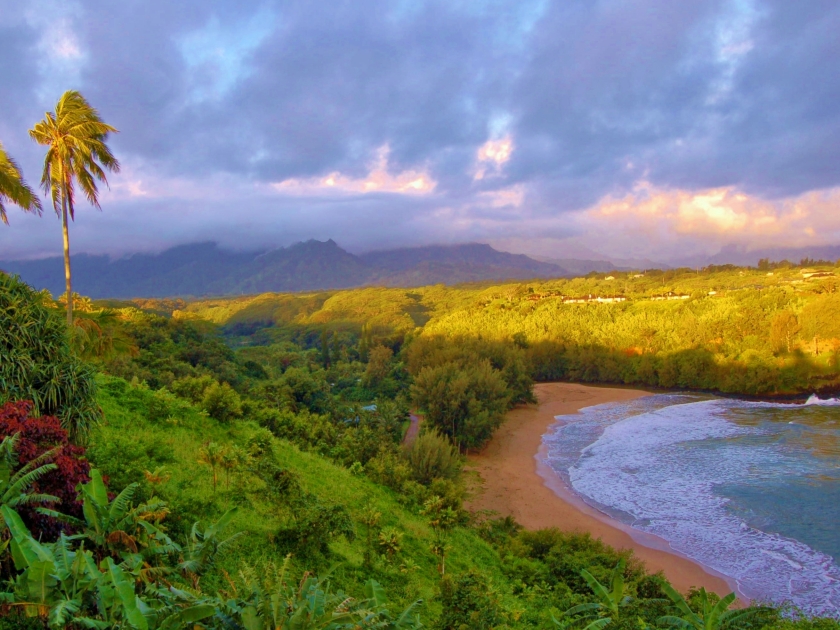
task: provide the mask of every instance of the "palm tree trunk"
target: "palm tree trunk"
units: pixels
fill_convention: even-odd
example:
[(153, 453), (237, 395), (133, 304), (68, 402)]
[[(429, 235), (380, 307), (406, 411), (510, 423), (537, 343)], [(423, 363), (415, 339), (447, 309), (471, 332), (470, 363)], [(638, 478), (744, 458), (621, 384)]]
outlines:
[(73, 323), (73, 306), (71, 280), (71, 270), (69, 240), (67, 200), (65, 193), (62, 200), (62, 220), (65, 274), (66, 288), (67, 312), (67, 321), (68, 327), (72, 327)]

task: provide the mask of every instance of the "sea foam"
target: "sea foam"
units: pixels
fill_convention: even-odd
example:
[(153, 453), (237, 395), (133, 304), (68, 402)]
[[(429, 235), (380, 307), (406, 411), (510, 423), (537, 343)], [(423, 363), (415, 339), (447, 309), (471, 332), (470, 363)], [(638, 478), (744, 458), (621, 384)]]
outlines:
[(806, 400), (805, 405), (833, 406), (840, 406), (840, 399), (836, 398), (821, 399), (815, 394), (813, 394)]
[(761, 427), (732, 423), (725, 415), (738, 406), (779, 406), (772, 403), (754, 403), (721, 399), (700, 400), (685, 396), (655, 396), (635, 404), (592, 407), (577, 415), (559, 417), (560, 423), (545, 439), (548, 462), (586, 502), (635, 528), (658, 535), (668, 541), (673, 549), (737, 581), (741, 592), (751, 598), (779, 603), (790, 602), (813, 614), (837, 615), (840, 610), (840, 568), (829, 556), (801, 542), (752, 527), (726, 506), (730, 500), (715, 490), (725, 484), (748, 481), (772, 469), (774, 475), (801, 473), (801, 461), (770, 440), (762, 439)]

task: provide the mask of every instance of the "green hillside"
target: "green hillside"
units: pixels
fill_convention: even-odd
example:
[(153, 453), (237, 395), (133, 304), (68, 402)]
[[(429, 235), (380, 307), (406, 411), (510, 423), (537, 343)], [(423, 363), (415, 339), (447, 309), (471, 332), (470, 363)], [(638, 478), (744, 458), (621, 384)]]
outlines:
[[(840, 343), (840, 296), (837, 292), (838, 267), (828, 264), (765, 265), (763, 269), (737, 268), (730, 265), (703, 269), (594, 274), (583, 278), (491, 285), (434, 286), (409, 289), (370, 288), (319, 294), (275, 294), (183, 303), (171, 311), (174, 317), (198, 317), (221, 325), (230, 339), (246, 334), (246, 343), (268, 343), (276, 339), (314, 337), (323, 328), (360, 334), (363, 326), (393, 343), (408, 337), (478, 338), (517, 344), (525, 349), (534, 379), (633, 384), (669, 388), (675, 387), (761, 395), (806, 393), (836, 389)], [(143, 301), (140, 306), (155, 308), (156, 301)]]
[[(233, 551), (223, 557), (218, 568), (235, 577), (244, 562), (258, 567), (270, 559), (279, 562), (286, 553), (297, 551), (294, 546), (277, 540), (280, 528), (295, 526), (295, 501), (279, 498), (259, 475), (247, 471), (244, 467), (221, 473), (217, 489), (213, 490), (211, 469), (199, 462), (201, 447), (211, 441), (223, 446), (252, 452), (256, 443), (273, 452), (277, 464), (292, 475), (302, 492), (310, 494), (322, 505), (346, 508), (351, 535), (328, 536), (329, 552), (306, 551), (293, 561), (299, 570), (328, 570), (334, 566), (333, 579), (348, 592), (361, 592), (364, 581), (375, 576), (403, 606), (421, 597), (426, 603), (424, 617), (437, 617), (441, 608), (435, 597), (438, 579), (437, 562), (429, 547), (433, 537), (425, 517), (418, 514), (418, 506), (392, 491), (313, 453), (307, 453), (286, 440), (275, 439), (253, 422), (241, 421), (226, 426), (173, 396), (161, 406), (161, 397), (143, 386), (132, 386), (119, 378), (103, 377), (100, 381), (100, 399), (107, 420), (92, 437), (89, 449), (91, 461), (110, 477), (111, 484), (118, 488), (139, 480), (144, 496), (156, 495), (166, 500), (177, 519), (170, 526), (188, 529), (194, 520), (214, 521), (233, 506), (239, 507), (230, 530), (246, 532)], [(502, 571), (499, 553), (469, 528), (460, 527), (453, 531), (447, 569), (457, 574), (478, 565), (509, 593), (510, 587)], [(379, 528), (396, 528), (402, 535), (402, 550), (392, 562), (379, 561), (374, 568), (363, 566), (366, 542), (366, 528), (362, 523), (364, 511), (373, 508), (382, 515)], [(154, 485), (149, 481), (144, 471), (155, 471), (169, 479)], [(203, 588), (225, 587), (221, 574), (215, 574)], [(509, 596), (507, 603), (515, 607), (516, 600)]]

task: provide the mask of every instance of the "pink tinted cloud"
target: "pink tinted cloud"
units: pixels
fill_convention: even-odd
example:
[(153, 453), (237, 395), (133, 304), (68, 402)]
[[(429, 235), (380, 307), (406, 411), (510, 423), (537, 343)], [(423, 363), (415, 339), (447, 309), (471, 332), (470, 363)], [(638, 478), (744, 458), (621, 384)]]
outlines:
[(580, 225), (590, 234), (609, 240), (626, 242), (637, 238), (654, 249), (665, 243), (674, 246), (687, 241), (714, 247), (726, 244), (740, 244), (750, 248), (774, 246), (794, 247), (829, 244), (840, 236), (840, 188), (813, 191), (780, 200), (770, 200), (745, 193), (734, 187), (726, 187), (692, 191), (658, 188), (647, 182), (639, 182), (631, 192), (622, 197), (608, 196), (579, 216)]
[(489, 140), (479, 147), (476, 153), (476, 162), (473, 179), (476, 181), (481, 180), (490, 175), (496, 175), (500, 173), (502, 167), (509, 161), (514, 149), (514, 144), (511, 135), (493, 140)]
[(437, 184), (433, 177), (423, 170), (408, 170), (392, 173), (389, 166), (389, 158), (390, 148), (386, 144), (379, 149), (367, 175), (361, 178), (354, 178), (335, 171), (325, 176), (304, 179), (294, 178), (270, 184), (276, 192), (289, 195), (305, 195), (330, 193), (351, 194), (383, 192), (416, 195), (431, 194), (435, 189)]

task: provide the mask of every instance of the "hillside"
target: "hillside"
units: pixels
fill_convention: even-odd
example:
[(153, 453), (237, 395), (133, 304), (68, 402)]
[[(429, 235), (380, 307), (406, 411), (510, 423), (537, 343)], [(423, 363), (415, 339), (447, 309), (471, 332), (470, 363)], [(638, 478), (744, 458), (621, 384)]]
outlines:
[(678, 261), (680, 265), (695, 267), (699, 266), (731, 264), (742, 266), (756, 266), (761, 259), (777, 261), (787, 260), (793, 263), (798, 263), (803, 260), (837, 261), (840, 257), (840, 245), (818, 245), (803, 247), (779, 247), (752, 249), (730, 245), (722, 248), (718, 253), (711, 256), (695, 256)]
[(488, 280), (544, 278), (569, 274), (567, 270), (553, 263), (541, 262), (526, 256), (500, 252), (485, 244), (468, 244), (456, 246), (432, 246), (400, 249), (367, 253), (359, 257), (371, 268), (378, 271), (373, 283), (389, 286), (407, 287), (432, 285), (442, 283), (447, 285)]
[[(137, 254), (113, 260), (106, 256), (76, 255), (73, 259), (73, 285), (76, 292), (95, 298), (120, 298), (225, 295), (340, 289), (367, 285), (400, 286), (415, 286), (496, 280), (562, 276), (568, 273), (559, 266), (495, 250), (487, 245), (476, 244), (395, 249), (356, 256), (346, 251), (331, 240), (324, 242), (311, 240), (271, 251), (244, 253), (224, 250), (214, 243), (202, 243), (175, 247), (158, 254)], [(34, 287), (47, 289), (56, 296), (64, 291), (63, 260), (57, 257), (40, 260), (0, 262), (0, 269), (16, 274)]]
[[(235, 577), (243, 561), (257, 567), (273, 556), (276, 563), (283, 559), (282, 547), (276, 540), (278, 524), (296, 518), (287, 500), (275, 505), (266, 483), (255, 476), (238, 471), (231, 479), (222, 474), (219, 487), (214, 490), (211, 470), (199, 461), (201, 449), (208, 441), (244, 451), (263, 433), (255, 422), (220, 423), (174, 397), (163, 397), (141, 387), (133, 387), (121, 379), (101, 378), (100, 400), (108, 421), (92, 437), (90, 451), (93, 462), (107, 473), (116, 487), (139, 481), (145, 491), (165, 498), (178, 518), (169, 525), (174, 528), (190, 527), (192, 519), (216, 520), (234, 504), (240, 508), (229, 529), (245, 533), (233, 552), (223, 557), (220, 568)], [(286, 440), (276, 440), (271, 444), (278, 465), (294, 474), (296, 484), (326, 506), (341, 505), (355, 524), (356, 534), (338, 537), (330, 544), (329, 561), (313, 554), (317, 564), (340, 565), (333, 578), (345, 589), (359, 592), (371, 568), (362, 565), (365, 548), (363, 514), (372, 507), (384, 516), (381, 525), (403, 531), (401, 561), (414, 568), (406, 574), (385, 562), (377, 568), (378, 580), (391, 586), (390, 595), (405, 606), (418, 597), (428, 602), (422, 616), (435, 618), (441, 610), (434, 602), (437, 582), (436, 559), (429, 549), (433, 532), (415, 506), (397, 493), (316, 454), (305, 452)], [(478, 564), (506, 591), (510, 589), (497, 552), (469, 528), (459, 528), (455, 533), (448, 562), (451, 571), (462, 572)], [(163, 468), (169, 476), (165, 483), (151, 484), (143, 472)]]
[(365, 327), (391, 339), (411, 336), (493, 340), (525, 346), (536, 379), (618, 383), (711, 390), (745, 394), (788, 394), (834, 391), (840, 386), (840, 295), (837, 291), (840, 268), (829, 265), (810, 267), (782, 265), (770, 271), (729, 266), (636, 273), (620, 272), (588, 277), (454, 287), (430, 286), (411, 289), (373, 287), (312, 294), (275, 294), (173, 303), (138, 301), (137, 306), (210, 321), (223, 326), (231, 338), (261, 330), (260, 338), (266, 340), (301, 335), (313, 340), (325, 328), (357, 334)]

